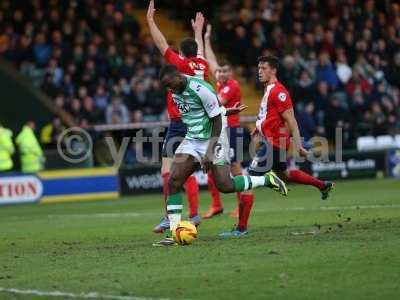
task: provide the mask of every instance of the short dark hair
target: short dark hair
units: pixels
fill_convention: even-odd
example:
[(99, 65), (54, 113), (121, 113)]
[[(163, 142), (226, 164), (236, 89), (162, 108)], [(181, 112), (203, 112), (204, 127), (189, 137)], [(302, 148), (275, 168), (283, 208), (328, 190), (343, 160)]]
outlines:
[(269, 66), (274, 69), (278, 70), (279, 66), (279, 61), (278, 57), (271, 55), (264, 55), (266, 56), (261, 56), (257, 59), (257, 63), (268, 63)]
[(159, 80), (161, 81), (163, 77), (167, 75), (172, 76), (180, 73), (179, 72), (179, 71), (175, 65), (167, 64), (162, 67), (159, 73)]
[(186, 38), (182, 40), (180, 44), (180, 50), (184, 56), (188, 58), (195, 57), (197, 56), (198, 46), (196, 42), (193, 38)]
[(231, 63), (225, 59), (224, 59), (222, 60), (221, 60), (219, 64), (221, 68), (222, 67), (226, 66), (229, 67), (231, 70), (232, 66)]

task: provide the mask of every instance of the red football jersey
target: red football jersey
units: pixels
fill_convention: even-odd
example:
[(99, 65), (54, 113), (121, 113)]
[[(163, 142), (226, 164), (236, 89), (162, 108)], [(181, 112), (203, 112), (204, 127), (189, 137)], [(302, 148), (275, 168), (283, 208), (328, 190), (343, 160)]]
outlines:
[(281, 115), (285, 111), (293, 107), (291, 98), (285, 87), (278, 81), (270, 84), (265, 87), (265, 93), (262, 99), (258, 117), (256, 124), (258, 131), (271, 143), (276, 147), (288, 149), (290, 142), (290, 134), (285, 126), (285, 122)]
[[(226, 101), (225, 108), (229, 108), (234, 107), (237, 103), (241, 103), (241, 91), (239, 83), (235, 80), (231, 79), (225, 83), (216, 82), (218, 83), (216, 85), (218, 96)], [(240, 127), (240, 119), (239, 114), (234, 114), (227, 117), (228, 123), (228, 127)]]
[[(176, 66), (180, 72), (186, 75), (198, 77), (199, 78), (208, 81), (208, 63), (203, 57), (199, 56), (191, 58), (182, 57), (170, 48), (165, 51), (164, 57), (167, 62), (168, 63)], [(181, 115), (173, 100), (171, 91), (168, 91), (167, 98), (167, 108), (168, 114), (170, 119), (180, 119)]]

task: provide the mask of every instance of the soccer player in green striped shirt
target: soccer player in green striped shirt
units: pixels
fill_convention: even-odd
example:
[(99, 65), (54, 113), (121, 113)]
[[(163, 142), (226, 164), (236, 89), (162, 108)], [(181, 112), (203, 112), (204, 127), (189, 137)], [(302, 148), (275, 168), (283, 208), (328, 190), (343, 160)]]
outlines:
[[(182, 75), (174, 65), (165, 65), (160, 72), (160, 79), (163, 85), (171, 89), (173, 93), (173, 98), (182, 115), (182, 119), (187, 127), (187, 134), (177, 149), (172, 164), (169, 185), (169, 194), (167, 202), (167, 211), (170, 222), (170, 229), (174, 230), (181, 219), (182, 205), (182, 197), (181, 192), (183, 185), (188, 177), (201, 166), (205, 172), (211, 170), (215, 179), (217, 188), (224, 193), (240, 192), (262, 186), (269, 187), (287, 196), (287, 189), (284, 182), (271, 171), (262, 176), (230, 176), (229, 155), (229, 141), (227, 135), (225, 121), (225, 115), (241, 112), (242, 108), (238, 107), (225, 110), (220, 104), (213, 88), (210, 84), (203, 80), (193, 77)], [(153, 245), (162, 246), (174, 245), (174, 241), (168, 237)]]

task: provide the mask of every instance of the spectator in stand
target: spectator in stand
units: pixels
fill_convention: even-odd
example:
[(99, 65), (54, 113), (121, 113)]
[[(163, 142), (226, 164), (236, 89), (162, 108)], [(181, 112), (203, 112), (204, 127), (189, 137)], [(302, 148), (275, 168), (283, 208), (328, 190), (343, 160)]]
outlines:
[(314, 104), (311, 102), (307, 102), (303, 108), (300, 104), (298, 107), (296, 115), (296, 118), (298, 122), (301, 135), (304, 139), (304, 141), (307, 147), (309, 144), (309, 140), (314, 136), (317, 131), (317, 124), (314, 115)]
[(96, 108), (101, 111), (105, 111), (106, 108), (108, 104), (108, 100), (109, 98), (104, 87), (105, 86), (99, 85), (96, 90), (96, 92), (94, 98)]
[(147, 101), (151, 106), (151, 110), (152, 114), (156, 114), (157, 115), (161, 114), (164, 109), (165, 103), (166, 94), (165, 89), (163, 89), (159, 81), (157, 80), (153, 80), (151, 87), (148, 91), (146, 96), (147, 100)]
[(340, 128), (345, 129), (348, 127), (348, 114), (346, 110), (343, 106), (339, 98), (334, 96), (330, 100), (325, 110), (325, 118), (324, 116), (325, 123), (325, 127), (328, 139), (335, 139), (335, 132), (336, 128)]
[(299, 102), (311, 101), (315, 101), (315, 91), (314, 82), (311, 77), (309, 73), (305, 70), (303, 70), (300, 75), (300, 78), (295, 82), (293, 92), (293, 97)]
[(329, 56), (328, 52), (321, 52), (319, 56), (319, 62), (316, 68), (316, 80), (319, 81), (326, 81), (329, 87), (333, 90), (335, 90), (338, 84), (338, 79), (336, 75), (336, 73), (330, 60), (330, 56)]
[(104, 118), (104, 114), (101, 113), (97, 108), (94, 101), (90, 96), (86, 96), (83, 100), (82, 111), (82, 118), (86, 120), (89, 124), (103, 123), (105, 119)]
[(346, 85), (352, 76), (352, 70), (350, 66), (348, 65), (346, 56), (343, 48), (338, 48), (340, 49), (337, 49), (336, 72), (337, 77), (342, 85)]
[(112, 99), (111, 104), (108, 105), (106, 109), (106, 114), (105, 116), (107, 125), (108, 124), (129, 123), (130, 119), (128, 108), (126, 106), (123, 102), (120, 96), (113, 96)]

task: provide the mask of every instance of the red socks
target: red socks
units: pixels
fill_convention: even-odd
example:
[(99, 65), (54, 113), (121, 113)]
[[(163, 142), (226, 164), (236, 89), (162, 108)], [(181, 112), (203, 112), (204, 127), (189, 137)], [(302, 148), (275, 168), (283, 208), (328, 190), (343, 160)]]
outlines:
[(199, 197), (199, 186), (196, 177), (192, 175), (187, 180), (184, 186), (185, 189), (187, 194), (189, 210), (189, 217), (193, 217), (197, 215), (198, 215)]
[(223, 208), (221, 201), (220, 193), (217, 188), (212, 174), (209, 171), (208, 176), (208, 190), (212, 198), (212, 202), (211, 205), (215, 210), (219, 210)]
[(290, 172), (289, 170), (288, 180), (291, 182), (302, 184), (315, 186), (315, 187), (319, 189), (323, 189), (325, 185), (324, 182), (300, 170), (291, 170)]
[(239, 218), (238, 229), (242, 231), (246, 230), (247, 228), (249, 216), (254, 202), (254, 195), (252, 194), (241, 194), (239, 206)]

